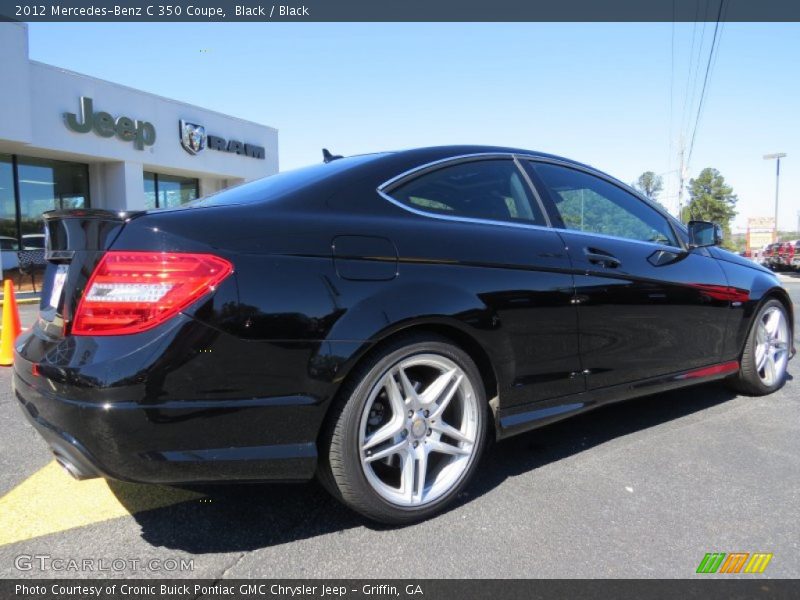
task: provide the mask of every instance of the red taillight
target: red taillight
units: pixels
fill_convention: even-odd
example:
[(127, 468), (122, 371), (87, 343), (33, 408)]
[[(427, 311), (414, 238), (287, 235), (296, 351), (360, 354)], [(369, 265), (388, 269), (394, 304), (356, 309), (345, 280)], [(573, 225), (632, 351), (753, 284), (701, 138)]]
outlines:
[(137, 333), (149, 329), (170, 318), (213, 289), (232, 272), (232, 265), (226, 260), (216, 256), (205, 254), (111, 251), (105, 254), (95, 269), (86, 287), (75, 314), (72, 329), (73, 335), (120, 335)]

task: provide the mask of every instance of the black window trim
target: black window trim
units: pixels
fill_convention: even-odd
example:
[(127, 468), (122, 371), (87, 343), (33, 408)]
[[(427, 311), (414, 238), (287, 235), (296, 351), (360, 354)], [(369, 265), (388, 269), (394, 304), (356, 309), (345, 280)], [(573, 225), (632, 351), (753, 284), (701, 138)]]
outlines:
[[(688, 251), (686, 244), (679, 234), (678, 227), (685, 228), (661, 206), (656, 204), (628, 185), (604, 173), (582, 164), (547, 156), (515, 152), (491, 152), (487, 153), (475, 153), (449, 157), (421, 165), (394, 176), (377, 187), (376, 192), (386, 200), (408, 212), (430, 218), (450, 221), (485, 224), (539, 230), (544, 229), (553, 231), (602, 237), (663, 248), (669, 248)], [(420, 176), (447, 166), (468, 162), (493, 159), (510, 159), (514, 161), (529, 189), (543, 212), (547, 225), (540, 225), (488, 219), (443, 215), (417, 209), (397, 200), (390, 195), (392, 191), (407, 182)], [(566, 167), (601, 179), (619, 188), (635, 197), (664, 218), (668, 224), (679, 246), (590, 232), (583, 232), (560, 227), (554, 222), (552, 210), (543, 199), (538, 189), (523, 166), (522, 161), (537, 162)], [(561, 218), (556, 214), (557, 223)]]

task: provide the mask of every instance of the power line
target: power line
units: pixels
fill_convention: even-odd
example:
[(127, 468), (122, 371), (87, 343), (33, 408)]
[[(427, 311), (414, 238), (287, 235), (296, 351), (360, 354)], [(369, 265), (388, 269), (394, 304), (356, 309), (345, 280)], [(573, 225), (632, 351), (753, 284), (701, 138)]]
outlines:
[(715, 27), (710, 49), (703, 82), (697, 113), (689, 147), (687, 162), (691, 161), (692, 154), (702, 110), (704, 104), (711, 66), (715, 51), (715, 48), (719, 45), (717, 43), (723, 9), (725, 0), (720, 0)]
[[(719, 26), (719, 34), (716, 43), (716, 49), (714, 53), (709, 75), (708, 77), (709, 81), (713, 80), (716, 68), (717, 61), (720, 53), (720, 47), (725, 29), (725, 17), (729, 5), (726, 3), (721, 15), (723, 15)], [(705, 106), (700, 107), (699, 119), (701, 120), (704, 115), (704, 110)]]
[(697, 22), (699, 15), (699, 0), (697, 0), (695, 18), (692, 30), (692, 39), (689, 54), (689, 68), (688, 68), (686, 84), (684, 90), (683, 106), (681, 112), (680, 126), (682, 134), (684, 127), (684, 123), (688, 123), (687, 115), (689, 114), (688, 100), (690, 95), (690, 90), (695, 61), (694, 58), (695, 54), (694, 50), (698, 24)]
[[(693, 81), (691, 87), (691, 95), (688, 102), (688, 109), (684, 115), (684, 123), (682, 124), (683, 130), (688, 131), (691, 120), (692, 107), (694, 107), (699, 85), (698, 86), (699, 75), (704, 47), (705, 35), (707, 27), (708, 0), (705, 0), (703, 15), (703, 23), (700, 38), (700, 42), (697, 49), (697, 57), (695, 64)], [(698, 9), (699, 7), (699, 0), (698, 1)]]
[(672, 11), (671, 40), (670, 55), (671, 59), (670, 78), (670, 92), (669, 115), (668, 142), (668, 158), (667, 163), (668, 169), (672, 169), (673, 153), (674, 112), (674, 91), (675, 69), (675, 6), (676, 0), (672, 0)]
[[(702, 54), (702, 44), (698, 48), (695, 60), (695, 45), (697, 37), (697, 31), (700, 13), (700, 0), (695, 1), (695, 17), (693, 22), (691, 46), (689, 52), (689, 65), (686, 77), (683, 102), (679, 124), (680, 139), (679, 146), (678, 190), (677, 211), (679, 219), (682, 211), (682, 202), (685, 172), (687, 163), (685, 159), (685, 132), (688, 128), (692, 108), (696, 91), (697, 74), (700, 67), (700, 58)], [(705, 8), (707, 12), (708, 4), (706, 0)], [(695, 85), (692, 87), (693, 73)], [(703, 34), (704, 38), (705, 27), (704, 23)], [(691, 104), (688, 102), (691, 96)]]

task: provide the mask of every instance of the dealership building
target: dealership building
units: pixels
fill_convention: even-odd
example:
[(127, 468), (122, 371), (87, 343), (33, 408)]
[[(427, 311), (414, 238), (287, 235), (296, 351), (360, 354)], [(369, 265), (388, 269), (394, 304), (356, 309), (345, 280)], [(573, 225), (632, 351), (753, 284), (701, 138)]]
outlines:
[(48, 210), (87, 207), (117, 210), (174, 207), (233, 185), (273, 174), (278, 171), (278, 131), (273, 128), (31, 60), (28, 53), (28, 25), (0, 21), (0, 80), (4, 85), (0, 97), (0, 240), (6, 269), (11, 268), (6, 255), (19, 247), (34, 247), (41, 244), (42, 213)]

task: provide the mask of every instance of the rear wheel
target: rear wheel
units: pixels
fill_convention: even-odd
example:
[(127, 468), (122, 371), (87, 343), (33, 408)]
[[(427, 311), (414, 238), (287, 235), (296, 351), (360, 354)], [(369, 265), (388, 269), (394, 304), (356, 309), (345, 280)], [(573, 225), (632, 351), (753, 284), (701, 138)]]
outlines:
[(433, 515), (454, 499), (473, 473), (484, 446), (487, 417), (487, 407), (483, 385), (477, 368), (469, 356), (459, 348), (441, 339), (413, 337), (400, 340), (385, 349), (359, 368), (332, 417), (327, 438), (328, 446), (327, 460), (321, 466), (320, 480), (344, 503), (367, 517), (384, 523), (401, 524), (416, 521)]
[(742, 356), (739, 373), (730, 380), (735, 390), (752, 395), (763, 395), (771, 393), (781, 387), (784, 383), (791, 344), (789, 322), (787, 312), (783, 304), (775, 299), (771, 299), (761, 307), (751, 327)]

